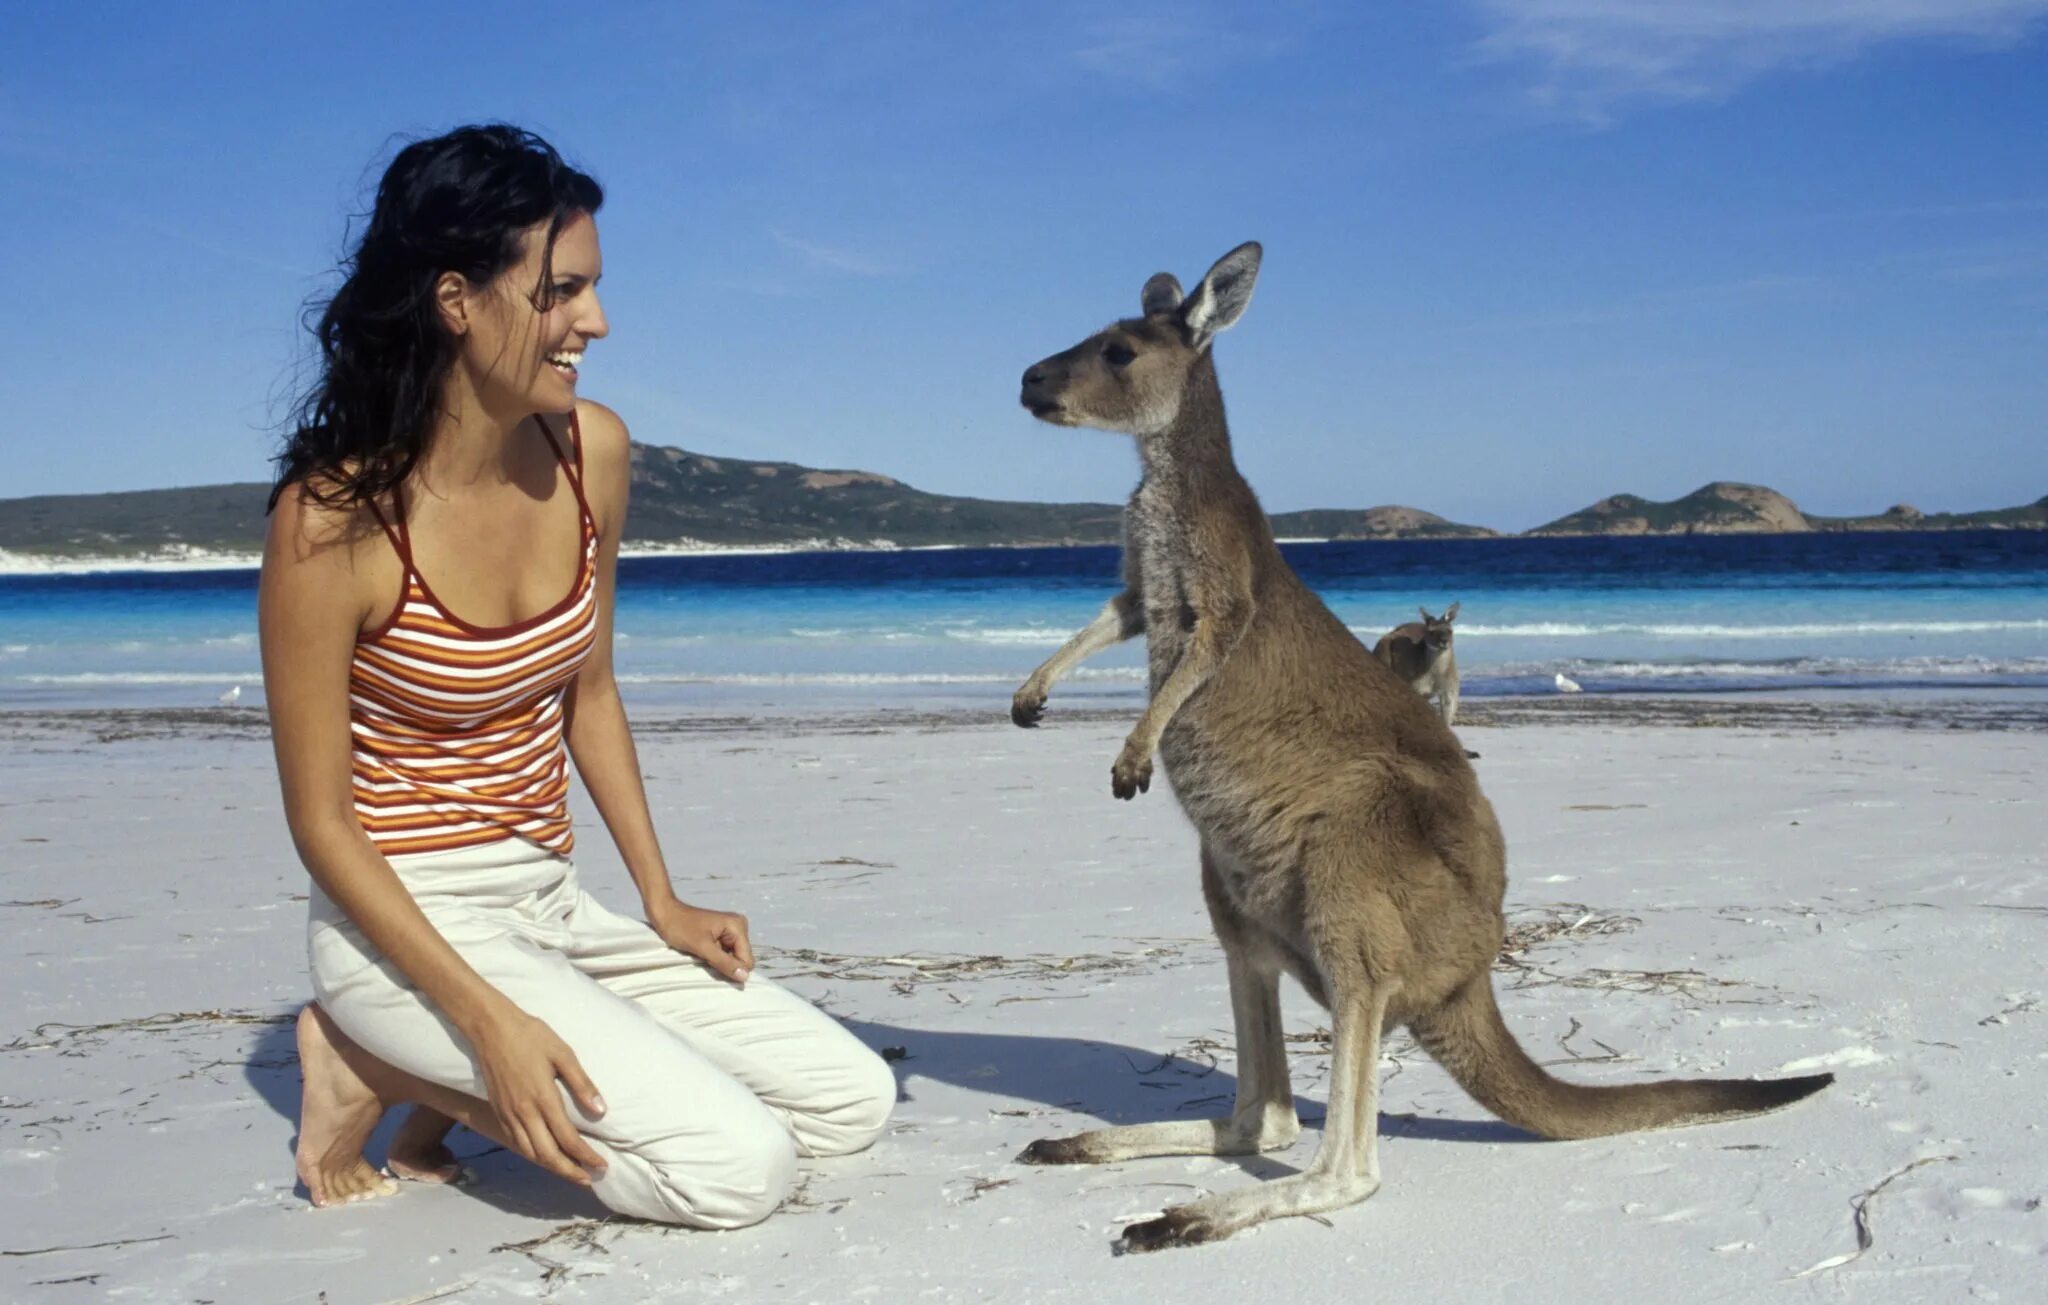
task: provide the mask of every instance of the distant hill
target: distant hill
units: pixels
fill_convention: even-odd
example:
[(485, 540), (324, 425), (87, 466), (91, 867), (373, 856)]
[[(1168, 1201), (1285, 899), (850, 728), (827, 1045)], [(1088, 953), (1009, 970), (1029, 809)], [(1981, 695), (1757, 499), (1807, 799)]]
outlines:
[(1381, 506), (1356, 511), (1334, 510), (1306, 510), (1270, 516), (1276, 534), (1282, 538), (1351, 540), (1413, 538), (1494, 538), (1500, 533), (1487, 528), (1453, 522), (1431, 513), (1402, 506)]
[(1525, 533), (1537, 536), (1720, 534), (1834, 531), (1995, 529), (2048, 529), (2048, 497), (2022, 507), (1969, 513), (1926, 514), (1904, 503), (1876, 516), (1836, 518), (1806, 515), (1787, 496), (1768, 488), (1735, 482), (1712, 482), (1673, 502), (1659, 502), (1628, 494), (1615, 495)]
[(1839, 531), (1992, 529), (2048, 529), (2048, 495), (2033, 503), (2011, 508), (1965, 513), (1924, 513), (1910, 504), (1897, 504), (1878, 516), (1838, 518), (1808, 515), (1807, 519), (1816, 530)]
[[(922, 491), (882, 474), (705, 455), (676, 447), (633, 445), (634, 498), (628, 548), (759, 547), (795, 548), (1115, 544), (1121, 537), (1121, 504), (1050, 504), (947, 496)], [(238, 483), (187, 488), (0, 500), (0, 563), (69, 562), (254, 554), (261, 551), (267, 484)], [(1533, 535), (1647, 535), (1879, 530), (2048, 529), (2048, 497), (2024, 506), (1987, 512), (1925, 514), (1903, 503), (1875, 517), (1810, 517), (1776, 490), (1733, 482), (1715, 482), (1671, 503), (1619, 494), (1526, 533)], [(1342, 539), (1491, 538), (1499, 533), (1408, 507), (1382, 506), (1363, 509), (1322, 509), (1275, 514), (1271, 524), (1280, 538)]]
[(82, 495), (45, 496), (0, 500), (0, 551), (66, 559), (142, 556), (187, 551), (251, 553), (260, 551), (265, 526), (263, 513), (270, 486), (259, 483), (236, 483), (197, 487)]
[[(947, 496), (921, 491), (886, 475), (863, 471), (816, 469), (793, 463), (716, 457), (676, 447), (634, 444), (629, 547), (733, 547), (964, 546), (1110, 544), (1120, 541), (1122, 504), (1050, 504)], [(256, 553), (261, 549), (268, 486), (259, 482), (187, 488), (0, 500), (0, 552), (58, 560)], [(1285, 513), (1272, 519), (1276, 532), (1284, 537), (1368, 538), (1485, 536), (1493, 533), (1406, 507)]]

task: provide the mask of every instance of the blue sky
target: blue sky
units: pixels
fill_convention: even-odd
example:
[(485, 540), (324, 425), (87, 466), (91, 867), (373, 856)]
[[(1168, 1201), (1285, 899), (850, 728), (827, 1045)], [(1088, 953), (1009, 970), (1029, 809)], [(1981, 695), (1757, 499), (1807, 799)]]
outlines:
[(601, 179), (610, 339), (591, 349), (581, 389), (619, 409), (639, 439), (717, 453), (886, 471), (932, 491), (1006, 498), (1114, 501), (1131, 485), (1135, 461), (1121, 437), (1038, 426), (1015, 406), (1016, 378), (1028, 363), (1135, 309), (1140, 284), (1163, 267), (1190, 281), (1237, 241), (1261, 239), (1268, 257), (1252, 310), (1217, 346), (1240, 461), (1270, 509), (1405, 503), (1499, 528), (1526, 528), (1619, 490), (1669, 499), (1717, 477), (1769, 484), (1820, 513), (2006, 506), (2048, 494), (2048, 0), (1449, 0), (1437, 3), (850, 4), (48, 5), (12, 12), (0, 67), (0, 224), (14, 308), (0, 323), (9, 496), (262, 479), (303, 349), (299, 305), (328, 286), (346, 227), (398, 139), (487, 118), (533, 126)]

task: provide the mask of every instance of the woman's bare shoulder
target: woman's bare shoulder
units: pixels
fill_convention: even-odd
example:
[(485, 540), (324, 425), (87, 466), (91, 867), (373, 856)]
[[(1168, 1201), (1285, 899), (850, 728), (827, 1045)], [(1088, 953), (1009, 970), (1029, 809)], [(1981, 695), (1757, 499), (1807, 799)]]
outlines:
[(375, 514), (365, 502), (347, 496), (338, 477), (316, 474), (283, 485), (272, 510), (266, 545), (266, 562), (324, 563), (352, 569), (366, 543), (382, 538), (383, 530)]
[(591, 462), (600, 457), (613, 460), (630, 457), (630, 437), (623, 419), (612, 408), (592, 400), (579, 399), (576, 406), (576, 416), (586, 461)]
[(631, 474), (631, 440), (624, 422), (612, 409), (596, 401), (578, 400), (576, 410), (585, 470), (585, 486), (594, 511), (607, 531), (619, 526), (629, 489)]

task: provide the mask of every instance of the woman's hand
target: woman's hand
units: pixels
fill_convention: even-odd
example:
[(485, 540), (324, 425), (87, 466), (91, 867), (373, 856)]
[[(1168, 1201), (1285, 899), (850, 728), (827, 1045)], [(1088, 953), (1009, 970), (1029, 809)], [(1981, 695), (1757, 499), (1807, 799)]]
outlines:
[(466, 1030), (481, 1066), (488, 1099), (504, 1127), (507, 1141), (522, 1155), (559, 1176), (586, 1187), (605, 1172), (605, 1163), (572, 1123), (562, 1102), (561, 1088), (566, 1088), (585, 1117), (595, 1119), (604, 1115), (605, 1105), (571, 1049), (544, 1023), (507, 1002), (484, 1017), (474, 1029)]
[(661, 939), (677, 951), (700, 959), (710, 968), (737, 985), (743, 986), (754, 964), (746, 918), (740, 914), (696, 908), (672, 899), (648, 906), (647, 921)]

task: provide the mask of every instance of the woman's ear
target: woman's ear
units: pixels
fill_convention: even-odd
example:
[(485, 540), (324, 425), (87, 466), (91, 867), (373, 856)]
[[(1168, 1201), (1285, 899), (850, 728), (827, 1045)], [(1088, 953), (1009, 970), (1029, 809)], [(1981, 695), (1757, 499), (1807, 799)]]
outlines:
[(468, 328), (469, 286), (466, 278), (455, 272), (444, 272), (436, 281), (434, 291), (436, 306), (444, 326), (450, 333), (458, 338), (466, 335)]

